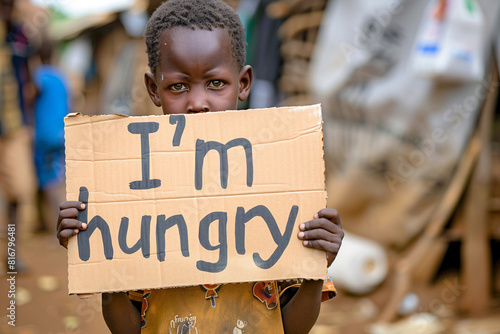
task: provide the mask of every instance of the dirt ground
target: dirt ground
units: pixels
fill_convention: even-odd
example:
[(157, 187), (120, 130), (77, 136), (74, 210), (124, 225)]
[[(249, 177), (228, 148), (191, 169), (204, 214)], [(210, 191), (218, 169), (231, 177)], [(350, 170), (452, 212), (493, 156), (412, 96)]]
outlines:
[[(59, 245), (55, 235), (33, 235), (23, 240), (20, 249), (19, 256), (25, 262), (29, 269), (27, 273), (16, 275), (15, 281), (17, 298), (15, 327), (10, 326), (6, 317), (6, 310), (9, 305), (8, 293), (10, 286), (7, 280), (8, 276), (3, 275), (0, 283), (2, 319), (0, 323), (0, 333), (11, 334), (51, 334), (74, 333), (108, 333), (107, 328), (102, 317), (100, 306), (100, 300), (98, 296), (83, 300), (75, 296), (69, 296), (67, 288), (67, 260), (66, 251)], [(5, 243), (1, 243), (3, 248)]]

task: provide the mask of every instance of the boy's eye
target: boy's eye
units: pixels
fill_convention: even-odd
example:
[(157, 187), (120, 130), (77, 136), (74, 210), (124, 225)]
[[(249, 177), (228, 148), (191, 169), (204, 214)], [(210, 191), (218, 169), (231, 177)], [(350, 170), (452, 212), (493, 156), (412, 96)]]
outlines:
[(224, 86), (224, 83), (222, 81), (218, 80), (214, 80), (210, 81), (210, 82), (208, 86), (211, 87), (216, 88), (220, 88)]
[(172, 91), (179, 91), (185, 88), (184, 84), (180, 83), (177, 83), (172, 85), (169, 87)]

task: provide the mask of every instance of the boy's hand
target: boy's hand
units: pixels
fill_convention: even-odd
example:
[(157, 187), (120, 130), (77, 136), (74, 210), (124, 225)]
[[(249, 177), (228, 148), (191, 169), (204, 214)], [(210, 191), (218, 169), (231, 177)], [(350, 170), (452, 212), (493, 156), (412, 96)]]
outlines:
[(60, 204), (60, 209), (58, 218), (57, 223), (57, 237), (60, 244), (67, 249), (68, 239), (77, 234), (81, 230), (85, 230), (88, 225), (77, 220), (79, 210), (85, 210), (85, 204), (77, 201), (68, 201)]
[(327, 257), (327, 266), (329, 267), (336, 257), (341, 245), (344, 234), (338, 212), (337, 210), (333, 209), (324, 208), (314, 215), (314, 219), (299, 225), (300, 231), (298, 234), (298, 238), (302, 240), (304, 246), (318, 249), (326, 251)]

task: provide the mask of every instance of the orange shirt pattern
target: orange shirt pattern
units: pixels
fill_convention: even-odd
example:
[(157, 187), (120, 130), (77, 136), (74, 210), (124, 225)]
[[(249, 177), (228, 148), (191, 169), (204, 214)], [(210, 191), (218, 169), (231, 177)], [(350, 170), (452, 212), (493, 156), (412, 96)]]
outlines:
[[(300, 286), (300, 281), (288, 282), (273, 282), (264, 282), (242, 283), (219, 285), (207, 285), (155, 290), (147, 290), (143, 292), (129, 292), (130, 298), (137, 301), (142, 300), (142, 309), (141, 313), (142, 327), (141, 333), (167, 333), (171, 334), (224, 333), (242, 334), (246, 333), (275, 334), (284, 333), (279, 300), (282, 293), (291, 288), (296, 288)], [(335, 297), (336, 291), (330, 279), (324, 283), (322, 301)]]

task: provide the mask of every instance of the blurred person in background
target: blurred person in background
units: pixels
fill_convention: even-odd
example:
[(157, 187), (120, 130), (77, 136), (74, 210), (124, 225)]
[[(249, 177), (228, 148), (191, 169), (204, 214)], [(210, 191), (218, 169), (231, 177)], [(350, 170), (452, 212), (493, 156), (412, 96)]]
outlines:
[[(70, 96), (66, 77), (60, 69), (52, 64), (52, 56), (54, 47), (53, 43), (45, 38), (39, 50), (41, 65), (34, 70), (33, 78), (36, 89), (36, 98), (34, 106), (35, 118), (34, 156), (38, 183), (38, 209), (40, 217), (42, 231), (48, 230), (46, 223), (54, 220), (58, 211), (58, 205), (64, 198), (65, 155), (64, 150), (64, 118), (70, 110)], [(44, 212), (43, 208), (48, 208), (49, 212)]]
[[(16, 250), (19, 251), (19, 226), (28, 226), (32, 221), (34, 210), (34, 196), (36, 189), (32, 152), (32, 137), (29, 125), (31, 119), (28, 106), (32, 105), (31, 94), (29, 94), (30, 78), (28, 67), (29, 43), (25, 33), (13, 14), (15, 7), (15, 0), (0, 0), (0, 7), (1, 20), (0, 25), (0, 145), (0, 187), (2, 194), (6, 201), (8, 223), (16, 225)], [(16, 256), (15, 272), (23, 272), (26, 268), (20, 260), (18, 253)], [(13, 267), (8, 269), (13, 272)], [(5, 230), (6, 226), (1, 227)]]

